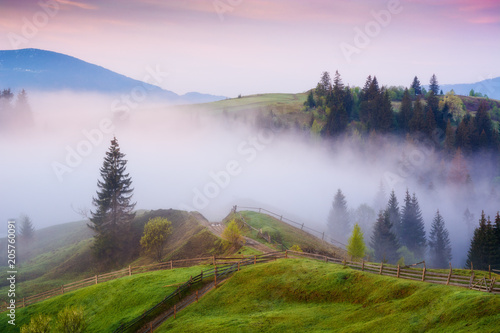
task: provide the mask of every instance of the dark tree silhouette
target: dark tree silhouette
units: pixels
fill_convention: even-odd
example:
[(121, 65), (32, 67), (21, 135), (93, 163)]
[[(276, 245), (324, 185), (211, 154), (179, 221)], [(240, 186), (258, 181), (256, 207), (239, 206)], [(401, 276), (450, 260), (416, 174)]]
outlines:
[(125, 154), (121, 153), (117, 138), (112, 138), (111, 145), (104, 159), (103, 165), (100, 170), (102, 181), (98, 179), (98, 186), (97, 197), (93, 197), (93, 204), (96, 208), (96, 212), (91, 212), (90, 223), (87, 225), (95, 232), (93, 248), (94, 254), (99, 259), (115, 261), (122, 258), (120, 255), (125, 246), (124, 242), (128, 235), (130, 224), (135, 216), (133, 212), (135, 205), (131, 200), (133, 191), (131, 178), (126, 171), (127, 160), (124, 159)]
[(436, 214), (432, 224), (431, 229), (429, 236), (429, 244), (431, 264), (434, 267), (439, 268), (443, 268), (447, 267), (448, 263), (452, 259), (451, 248), (451, 244), (449, 238), (449, 234), (445, 226), (444, 220), (438, 210)]

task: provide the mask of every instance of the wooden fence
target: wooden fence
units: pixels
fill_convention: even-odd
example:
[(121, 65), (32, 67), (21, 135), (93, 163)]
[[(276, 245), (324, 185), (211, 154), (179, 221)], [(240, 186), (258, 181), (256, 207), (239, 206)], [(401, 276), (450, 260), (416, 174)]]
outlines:
[[(212, 257), (207, 257), (178, 260), (172, 260), (160, 263), (141, 266), (132, 266), (116, 271), (97, 275), (63, 285), (59, 287), (17, 300), (16, 307), (20, 308), (69, 292), (96, 284), (135, 274), (138, 274), (152, 271), (173, 269), (177, 268), (188, 267), (205, 264), (217, 265), (218, 262), (226, 262), (229, 260), (244, 259), (245, 257), (241, 258), (231, 257), (232, 258), (210, 256)], [(0, 312), (6, 311), (8, 304), (5, 302), (0, 305)]]
[(334, 239), (330, 236), (326, 235), (324, 231), (320, 231), (307, 227), (304, 223), (300, 223), (287, 218), (277, 213), (268, 210), (263, 208), (255, 207), (243, 207), (235, 205), (232, 210), (235, 214), (238, 210), (239, 211), (249, 210), (261, 213), (265, 213), (268, 215), (276, 217), (274, 218), (279, 218), (280, 221), (285, 222), (290, 225), (300, 229), (324, 241), (328, 241), (331, 244), (343, 249), (345, 249), (346, 245)]
[(415, 268), (411, 268), (389, 265), (382, 263), (378, 264), (370, 263), (363, 261), (359, 262), (343, 260), (315, 254), (287, 250), (284, 257), (302, 257), (340, 264), (356, 269), (376, 274), (417, 281), (447, 285), (469, 288), (469, 289), (492, 293), (496, 294), (500, 294), (500, 279), (498, 282), (495, 277), (491, 278), (491, 269), (490, 271), (489, 278), (485, 277), (476, 277), (472, 269), (469, 276), (459, 275), (454, 274), (451, 265), (448, 274), (434, 272), (427, 270), (425, 266), (421, 269)]
[[(157, 328), (167, 319), (173, 316), (175, 318), (177, 312), (186, 307), (214, 288), (215, 288), (223, 281), (228, 278), (231, 273), (238, 271), (245, 266), (272, 261), (285, 256), (283, 252), (274, 252), (265, 254), (252, 256), (244, 258), (225, 258), (228, 259), (236, 259), (236, 261), (230, 262), (223, 266), (218, 266), (215, 264), (213, 269), (206, 271), (202, 271), (199, 275), (192, 277), (161, 301), (146, 311), (141, 315), (125, 323), (122, 323), (113, 333), (133, 331), (137, 331), (145, 333), (150, 332)], [(183, 297), (187, 292), (192, 291), (192, 287), (196, 285), (202, 285), (204, 281), (209, 283), (204, 285), (202, 289), (196, 291), (187, 297)], [(178, 298), (180, 301), (172, 306), (168, 309), (161, 311), (161, 307), (169, 303), (168, 302)]]

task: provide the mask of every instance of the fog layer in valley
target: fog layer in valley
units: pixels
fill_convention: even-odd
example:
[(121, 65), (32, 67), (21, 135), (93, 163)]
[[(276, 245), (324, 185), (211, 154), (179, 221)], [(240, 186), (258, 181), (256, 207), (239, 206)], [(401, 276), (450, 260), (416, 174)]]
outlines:
[[(463, 266), (472, 229), (464, 223), (463, 214), (467, 207), (473, 214), (475, 226), (483, 209), (492, 217), (500, 207), (492, 189), (491, 179), (480, 175), (490, 174), (487, 164), (476, 160), (469, 161), (474, 193), (448, 184), (435, 182), (434, 176), (421, 178), (443, 168), (442, 160), (427, 142), (404, 143), (388, 138), (361, 139), (332, 142), (271, 126), (265, 129), (252, 126), (252, 120), (247, 118), (247, 124), (231, 120), (221, 115), (214, 116), (183, 108), (143, 104), (118, 110), (111, 99), (100, 96), (59, 93), (29, 95), (35, 123), (33, 128), (13, 128), (0, 134), (0, 148), (2, 171), (0, 175), (2, 208), (0, 213), (2, 220), (18, 217), (22, 213), (29, 215), (37, 229), (48, 226), (81, 219), (78, 212), (95, 208), (90, 204), (97, 189), (100, 168), (112, 137), (116, 136), (128, 162), (127, 169), (132, 178), (137, 209), (179, 209), (199, 211), (211, 221), (219, 221), (227, 215), (233, 205), (265, 208), (320, 231), (326, 230), (326, 221), (335, 192), (340, 188), (346, 197), (349, 208), (354, 210), (364, 203), (378, 210), (381, 182), (386, 192), (386, 203), (390, 191), (394, 188), (401, 209), (406, 189), (417, 195), (426, 225), (426, 233), (438, 208), (443, 216), (452, 242), (454, 266)], [(5, 235), (7, 230), (1, 230), (0, 235)]]

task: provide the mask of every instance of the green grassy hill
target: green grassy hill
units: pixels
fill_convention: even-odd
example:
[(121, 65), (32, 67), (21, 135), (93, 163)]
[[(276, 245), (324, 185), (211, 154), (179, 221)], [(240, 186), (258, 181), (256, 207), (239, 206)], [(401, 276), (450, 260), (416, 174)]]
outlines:
[(246, 268), (195, 304), (180, 312), (176, 320), (168, 319), (157, 332), (316, 332), (320, 331), (341, 332), (498, 332), (500, 301), (500, 296), (460, 288), (398, 279), (357, 271), (337, 265), (302, 259), (285, 259), (275, 262)]
[[(276, 116), (280, 123), (287, 127), (303, 128), (310, 129), (312, 114), (317, 123), (311, 130), (316, 133), (326, 122), (326, 117), (324, 113), (319, 114), (315, 109), (313, 112), (307, 110), (303, 105), (307, 98), (307, 92), (295, 94), (279, 93), (261, 94), (245, 96), (208, 103), (193, 105), (179, 106), (178, 108), (185, 110), (194, 110), (204, 113), (209, 112), (217, 115), (221, 115), (229, 119), (252, 123), (269, 121), (268, 117), (271, 115)], [(481, 101), (486, 99), (481, 97), (459, 96), (464, 104), (466, 111), (474, 115)], [(496, 124), (500, 121), (500, 113), (491, 110), (490, 115)], [(496, 106), (496, 111), (500, 106), (500, 101), (488, 99), (488, 103), (492, 108)], [(399, 112), (401, 101), (393, 101), (392, 105), (395, 112)]]
[(88, 326), (87, 332), (113, 332), (120, 324), (141, 315), (143, 311), (153, 306), (175, 290), (178, 284), (184, 283), (190, 276), (199, 274), (200, 270), (209, 268), (201, 266), (193, 267), (144, 273), (125, 277), (91, 286), (62, 295), (16, 310), (16, 330), (12, 330), (12, 326), (8, 324), (9, 318), (5, 315), (0, 316), (0, 332), (18, 332), (20, 327), (28, 323), (33, 315), (40, 314), (50, 316), (55, 320), (58, 312), (69, 306), (79, 306), (83, 307)]
[[(172, 233), (169, 238), (165, 251), (164, 260), (191, 258), (222, 253), (223, 249), (220, 244), (219, 238), (210, 232), (206, 226), (208, 222), (201, 214), (168, 209), (143, 212), (137, 215), (132, 225), (133, 235), (127, 249), (127, 258), (120, 265), (102, 267), (96, 264), (91, 254), (92, 234), (84, 221), (68, 223), (38, 230), (33, 241), (17, 244), (20, 250), (21, 262), (17, 264), (17, 296), (21, 298), (55, 288), (67, 283), (122, 268), (129, 265), (136, 266), (150, 264), (154, 260), (141, 254), (139, 241), (143, 233), (143, 229), (148, 220), (158, 216), (165, 217), (172, 222)], [(0, 301), (6, 299), (8, 284), (6, 279), (8, 268), (0, 266)]]
[[(227, 216), (224, 220), (225, 224), (234, 219), (238, 222), (242, 219), (253, 228), (261, 230), (265, 237), (270, 236), (272, 240), (277, 240), (288, 248), (290, 248), (294, 245), (298, 245), (304, 252), (315, 253), (324, 255), (328, 255), (332, 257), (345, 258), (346, 251), (308, 233), (302, 230), (273, 217), (265, 214), (251, 211), (242, 211), (235, 214), (233, 213)], [(258, 236), (258, 232), (250, 228), (246, 227), (240, 222), (239, 224), (244, 235), (264, 244), (273, 246), (277, 250), (283, 250), (280, 245), (273, 242), (270, 244), (263, 238)]]

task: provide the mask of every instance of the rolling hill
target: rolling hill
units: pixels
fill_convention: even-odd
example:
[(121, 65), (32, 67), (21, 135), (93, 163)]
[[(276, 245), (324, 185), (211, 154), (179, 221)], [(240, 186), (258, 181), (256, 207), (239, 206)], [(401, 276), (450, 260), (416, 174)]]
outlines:
[[(88, 277), (93, 275), (111, 271), (130, 265), (138, 266), (153, 263), (152, 259), (143, 255), (140, 250), (139, 240), (142, 235), (144, 226), (150, 218), (159, 216), (167, 218), (172, 224), (172, 233), (164, 250), (164, 260), (191, 258), (221, 253), (222, 249), (218, 237), (208, 230), (208, 221), (200, 214), (195, 212), (191, 213), (170, 209), (144, 212), (138, 214), (133, 222), (133, 236), (128, 249), (127, 257), (123, 265), (114, 267), (100, 267), (94, 262), (91, 252), (92, 234), (85, 221), (74, 222), (41, 229), (36, 232), (36, 237), (33, 241), (20, 243), (18, 255), (21, 260), (18, 264), (18, 287), (20, 297), (36, 294), (59, 286), (66, 283)], [(0, 276), (0, 295), (6, 295), (7, 284), (6, 275), (7, 269), (1, 269)], [(0, 239), (0, 245), (6, 247), (6, 238)], [(0, 300), (6, 297), (0, 296)]]
[[(142, 89), (147, 92), (148, 97), (164, 102), (182, 104), (209, 102), (225, 99), (225, 96), (217, 96), (192, 92), (181, 96), (171, 91), (165, 90), (158, 86), (130, 78), (107, 69), (64, 54), (38, 49), (21, 49), (19, 50), (6, 50), (0, 51), (0, 89), (10, 88), (16, 91), (22, 89), (30, 91), (49, 91), (68, 90), (76, 92), (95, 92), (107, 94), (129, 94), (135, 89)], [(144, 76), (150, 79), (148, 81), (160, 84), (160, 82), (155, 82), (154, 76), (158, 76), (162, 73), (149, 73)], [(149, 68), (148, 73), (157, 70)]]

